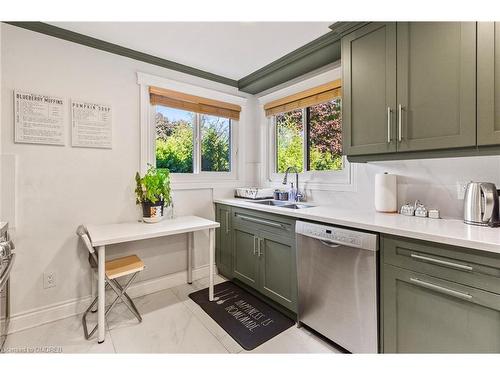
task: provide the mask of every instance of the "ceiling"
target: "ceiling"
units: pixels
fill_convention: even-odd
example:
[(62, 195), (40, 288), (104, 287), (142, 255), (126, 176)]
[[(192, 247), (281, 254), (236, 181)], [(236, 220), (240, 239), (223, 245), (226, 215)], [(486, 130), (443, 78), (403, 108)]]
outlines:
[(329, 26), (333, 22), (51, 22), (52, 25), (142, 52), (236, 80), (240, 79), (330, 31)]

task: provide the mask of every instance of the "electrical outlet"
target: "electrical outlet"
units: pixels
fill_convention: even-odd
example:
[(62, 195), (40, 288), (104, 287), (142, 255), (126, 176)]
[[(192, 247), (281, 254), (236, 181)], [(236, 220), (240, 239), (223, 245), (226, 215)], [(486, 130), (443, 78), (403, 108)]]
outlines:
[(469, 182), (457, 181), (456, 185), (457, 191), (457, 199), (462, 200), (464, 199), (465, 193), (468, 183)]
[(54, 272), (45, 272), (43, 275), (43, 285), (44, 289), (52, 288), (56, 286), (56, 273)]

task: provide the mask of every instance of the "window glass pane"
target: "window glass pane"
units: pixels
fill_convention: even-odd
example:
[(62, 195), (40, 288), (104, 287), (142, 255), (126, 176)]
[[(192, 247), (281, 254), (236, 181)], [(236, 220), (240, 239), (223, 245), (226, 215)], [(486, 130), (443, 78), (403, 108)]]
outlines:
[(195, 118), (196, 114), (192, 112), (155, 105), (156, 112), (155, 116), (156, 134), (156, 168), (166, 168), (172, 173), (193, 173), (193, 133)]
[(295, 110), (276, 115), (276, 146), (277, 172), (281, 173), (286, 171), (287, 167), (292, 166), (296, 167), (299, 172), (303, 171), (304, 150), (303, 143), (303, 126), (302, 109)]
[(341, 98), (335, 98), (334, 100), (324, 103), (309, 107), (309, 146), (308, 150), (309, 154), (309, 170), (342, 170), (342, 141)]
[(229, 172), (231, 167), (230, 163), (231, 155), (231, 128), (231, 119), (208, 115), (200, 115), (201, 147), (201, 171), (218, 172)]

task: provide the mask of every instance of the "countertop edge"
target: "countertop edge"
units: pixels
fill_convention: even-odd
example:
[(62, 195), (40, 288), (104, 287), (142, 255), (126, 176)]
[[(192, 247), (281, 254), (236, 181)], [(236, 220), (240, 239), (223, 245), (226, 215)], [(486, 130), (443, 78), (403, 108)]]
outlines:
[[(490, 242), (452, 236), (442, 234), (428, 233), (421, 231), (363, 222), (355, 221), (344, 218), (340, 218), (332, 216), (326, 216), (308, 212), (308, 209), (294, 210), (284, 208), (264, 206), (259, 206), (247, 200), (239, 200), (228, 198), (220, 198), (212, 200), (213, 202), (243, 208), (296, 218), (326, 223), (386, 234), (433, 242), (499, 254), (500, 254), (500, 228), (474, 227), (477, 230), (498, 230), (499, 238), (499, 242)], [(416, 220), (438, 220), (442, 223), (449, 223), (456, 226), (459, 222), (465, 226), (461, 221), (452, 219), (436, 219), (414, 218)], [(388, 214), (376, 213), (379, 215), (400, 215), (398, 214)], [(409, 217), (402, 216), (402, 220)], [(464, 230), (469, 229), (466, 226)]]

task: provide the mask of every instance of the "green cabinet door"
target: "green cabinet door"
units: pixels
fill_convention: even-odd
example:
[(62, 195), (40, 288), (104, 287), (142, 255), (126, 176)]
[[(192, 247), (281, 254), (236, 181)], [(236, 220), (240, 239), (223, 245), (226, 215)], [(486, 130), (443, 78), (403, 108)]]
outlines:
[(248, 231), (238, 227), (233, 229), (233, 275), (241, 281), (250, 286), (257, 289), (259, 284), (259, 261), (257, 253), (258, 238), (250, 227)]
[(258, 253), (260, 265), (260, 280), (259, 291), (266, 296), (284, 306), (293, 312), (297, 312), (297, 279), (296, 254), (294, 238), (269, 234), (271, 233), (261, 233), (259, 240), (260, 244), (258, 249)]
[(472, 146), (476, 146), (476, 22), (397, 22), (397, 77), (398, 151), (436, 150)]
[(500, 295), (404, 269), (385, 264), (383, 264), (383, 291), (382, 295), (383, 313), (383, 351), (387, 353), (500, 353)]
[(342, 38), (343, 100), (343, 147), (345, 155), (361, 155), (396, 152), (396, 23), (380, 23), (376, 22), (368, 25)]
[(217, 239), (216, 242), (217, 247), (216, 252), (216, 262), (219, 273), (228, 278), (232, 278), (232, 271), (233, 267), (232, 263), (233, 259), (232, 246), (231, 213), (231, 207), (224, 205), (216, 205), (216, 216), (217, 220), (220, 224), (220, 228), (217, 229), (216, 234)]
[(478, 145), (500, 145), (500, 22), (478, 22), (477, 63), (478, 64), (477, 77), (477, 141)]

